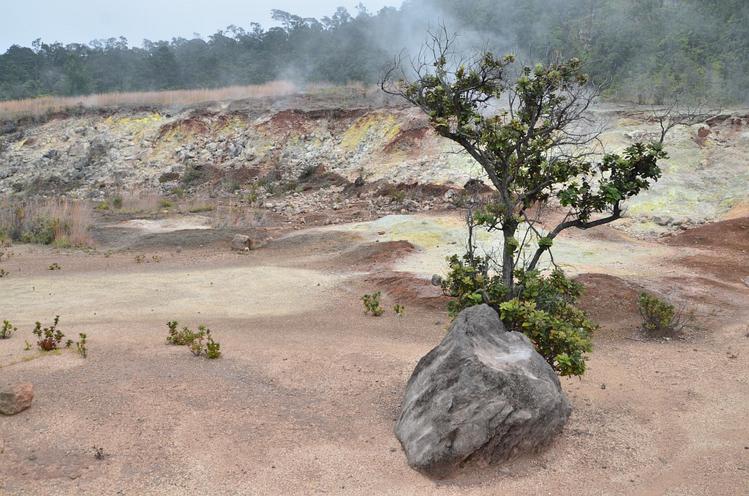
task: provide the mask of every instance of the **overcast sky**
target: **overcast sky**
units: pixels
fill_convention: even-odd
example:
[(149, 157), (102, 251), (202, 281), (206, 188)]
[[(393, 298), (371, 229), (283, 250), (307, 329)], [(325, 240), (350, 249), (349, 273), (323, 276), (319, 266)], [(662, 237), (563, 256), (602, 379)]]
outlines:
[(124, 36), (133, 44), (140, 45), (143, 39), (160, 40), (181, 36), (190, 38), (195, 32), (205, 37), (231, 24), (247, 28), (251, 22), (259, 22), (267, 27), (272, 23), (270, 16), (271, 9), (285, 10), (304, 17), (320, 17), (332, 14), (338, 6), (345, 6), (353, 15), (357, 4), (361, 2), (374, 13), (384, 6), (399, 6), (402, 0), (170, 0), (2, 0), (0, 7), (0, 54), (13, 44), (29, 46), (34, 39), (41, 38), (46, 42), (88, 42), (95, 39)]

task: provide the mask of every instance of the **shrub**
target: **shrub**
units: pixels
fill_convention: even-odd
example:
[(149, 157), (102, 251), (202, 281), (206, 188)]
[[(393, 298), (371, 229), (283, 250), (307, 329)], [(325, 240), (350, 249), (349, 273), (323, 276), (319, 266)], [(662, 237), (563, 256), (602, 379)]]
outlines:
[(406, 307), (400, 304), (396, 304), (395, 306), (394, 304), (393, 310), (398, 317), (404, 317), (405, 315)]
[(111, 209), (110, 208), (109, 203), (105, 200), (98, 203), (95, 208), (97, 210), (103, 211)]
[(449, 315), (453, 318), (466, 308), (486, 302), (496, 308), (505, 298), (508, 292), (506, 287), (502, 284), (500, 275), (490, 274), (488, 258), (466, 255), (461, 258), (455, 255), (448, 258), (449, 271), (446, 277), (442, 279), (441, 286), (444, 294), (453, 298), (448, 304)]
[(196, 337), (196, 333), (195, 333), (185, 326), (182, 330), (178, 330), (179, 325), (177, 321), (171, 321), (167, 323), (169, 330), (169, 334), (167, 337), (167, 343), (179, 346), (190, 346)]
[(467, 255), (462, 258), (455, 256), (449, 258), (450, 270), (442, 282), (443, 291), (455, 299), (448, 304), (449, 314), (454, 317), (463, 309), (486, 302), (499, 311), (500, 317), (509, 330), (521, 332), (528, 336), (535, 348), (556, 372), (563, 376), (582, 375), (585, 370), (586, 353), (592, 350), (591, 336), (597, 327), (575, 304), (582, 291), (582, 285), (566, 278), (559, 268), (544, 278), (536, 271), (518, 271), (516, 275), (519, 291), (516, 297), (508, 299), (508, 291), (501, 281), (501, 275), (490, 273), (488, 258)]
[(33, 334), (38, 337), (37, 345), (41, 351), (52, 351), (58, 349), (65, 335), (61, 330), (57, 328), (60, 319), (59, 315), (55, 317), (53, 324), (49, 327), (42, 327), (40, 322), (36, 322)]
[(86, 345), (87, 341), (87, 335), (84, 333), (79, 333), (79, 340), (76, 344), (76, 348), (79, 355), (83, 358), (87, 358), (87, 349)]
[(207, 340), (206, 345), (205, 354), (208, 359), (216, 359), (221, 356), (220, 345), (218, 342), (214, 341), (210, 333), (210, 329), (207, 332)]
[(648, 334), (656, 337), (673, 335), (683, 331), (694, 317), (692, 313), (686, 314), (683, 310), (678, 310), (671, 304), (661, 299), (654, 295), (643, 292), (639, 295), (638, 304), (638, 308), (643, 320), (642, 329)]
[(207, 179), (207, 171), (203, 168), (197, 168), (192, 166), (187, 169), (182, 177), (182, 183), (185, 187), (189, 187), (202, 182)]
[(163, 209), (168, 209), (173, 207), (174, 203), (171, 201), (167, 199), (161, 199), (159, 202), (159, 207)]
[(123, 198), (119, 195), (112, 198), (112, 204), (113, 208), (117, 209), (121, 209), (123, 205)]
[(363, 303), (364, 307), (365, 314), (370, 314), (373, 316), (380, 316), (384, 313), (384, 309), (381, 305), (380, 299), (381, 297), (381, 293), (382, 292), (378, 291), (373, 293), (363, 295), (361, 299)]
[(62, 268), (62, 266), (55, 262), (56, 263), (53, 263), (48, 266), (48, 270), (52, 271), (61, 270)]
[(18, 329), (12, 325), (9, 321), (5, 320), (0, 328), (0, 339), (9, 339)]
[(3, 278), (9, 275), (9, 272), (2, 268), (0, 268), (0, 278)]
[(184, 326), (181, 331), (177, 329), (179, 325), (177, 321), (171, 321), (167, 323), (169, 330), (169, 334), (167, 338), (167, 342), (174, 345), (188, 346), (189, 349), (194, 356), (204, 356), (209, 359), (218, 359), (221, 355), (220, 348), (220, 344), (214, 340), (211, 334), (211, 330), (203, 325), (199, 325), (197, 333)]

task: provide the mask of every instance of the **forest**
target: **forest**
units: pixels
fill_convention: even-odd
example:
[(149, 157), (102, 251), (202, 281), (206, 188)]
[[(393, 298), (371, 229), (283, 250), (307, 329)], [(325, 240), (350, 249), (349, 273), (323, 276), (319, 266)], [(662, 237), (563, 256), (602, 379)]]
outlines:
[(390, 7), (371, 13), (361, 4), (353, 14), (342, 8), (321, 19), (305, 18), (283, 11), (272, 11), (276, 25), (267, 28), (251, 21), (244, 27), (234, 24), (205, 38), (174, 38), (170, 41), (130, 40), (121, 37), (67, 44), (37, 40), (29, 47), (14, 45), (0, 56), (0, 101), (51, 95), (76, 95), (112, 92), (204, 88), (262, 83), (283, 78), (297, 82), (376, 82), (388, 62), (399, 53), (414, 55), (427, 36), (428, 30), (442, 24), (458, 35), (465, 48), (486, 47), (501, 53), (513, 53), (528, 64), (554, 57), (579, 57), (593, 81), (604, 85), (606, 99), (639, 103), (657, 103), (676, 96), (727, 104), (746, 104), (749, 93), (749, 3), (744, 0), (473, 0), (455, 2), (448, 0), (408, 0), (399, 8)]

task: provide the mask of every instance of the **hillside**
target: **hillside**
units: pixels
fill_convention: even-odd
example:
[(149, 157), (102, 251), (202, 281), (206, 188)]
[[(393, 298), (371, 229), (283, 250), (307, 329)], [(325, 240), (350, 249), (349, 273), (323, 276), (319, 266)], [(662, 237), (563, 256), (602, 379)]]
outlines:
[[(165, 108), (107, 109), (61, 112), (39, 121), (28, 119), (4, 124), (0, 138), (0, 194), (29, 193), (50, 196), (63, 194), (100, 201), (122, 192), (148, 192), (165, 196), (220, 197), (287, 210), (291, 213), (314, 209), (329, 188), (340, 191), (357, 181), (368, 186), (365, 196), (378, 197), (390, 186), (432, 188), (431, 194), (441, 198), (449, 188), (460, 193), (468, 180), (481, 177), (480, 169), (470, 158), (433, 133), (418, 110), (384, 103), (376, 95), (349, 88), (288, 96), (208, 104), (177, 110)], [(651, 232), (723, 218), (745, 207), (749, 196), (745, 186), (749, 180), (745, 157), (749, 150), (749, 112), (735, 109), (690, 128), (676, 128), (666, 145), (671, 158), (666, 163), (663, 177), (652, 190), (637, 197), (628, 205), (626, 225), (633, 230)], [(657, 130), (650, 120), (650, 109), (607, 105), (596, 108), (591, 116), (606, 127), (601, 139), (608, 149), (616, 150)], [(361, 197), (362, 191), (348, 190), (345, 196)], [(304, 185), (322, 174), (327, 181)]]

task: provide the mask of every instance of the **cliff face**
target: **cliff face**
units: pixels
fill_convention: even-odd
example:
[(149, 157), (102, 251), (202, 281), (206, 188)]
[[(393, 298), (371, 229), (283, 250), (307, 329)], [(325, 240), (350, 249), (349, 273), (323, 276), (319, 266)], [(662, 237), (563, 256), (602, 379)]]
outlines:
[[(352, 182), (361, 176), (366, 182), (437, 184), (460, 188), (471, 178), (482, 176), (480, 168), (449, 142), (435, 135), (417, 109), (384, 106), (337, 108), (333, 105), (283, 107), (277, 104), (250, 107), (235, 103), (214, 105), (172, 113), (162, 110), (123, 110), (58, 116), (40, 124), (7, 124), (0, 131), (0, 195), (21, 192), (48, 195), (63, 193), (78, 197), (98, 199), (117, 190), (155, 190), (161, 193), (201, 191), (212, 194), (242, 190), (263, 179), (294, 181), (305, 172), (319, 166)], [(672, 157), (665, 163), (662, 181), (628, 205), (631, 226), (653, 229), (719, 218), (745, 206), (749, 195), (749, 115), (738, 112), (717, 117), (704, 124), (672, 131), (666, 147)], [(595, 118), (608, 126), (601, 139), (608, 149), (616, 150), (657, 131), (645, 112), (624, 108), (597, 108)]]

